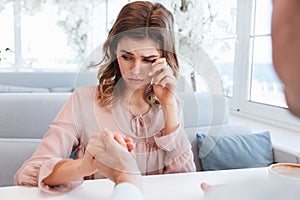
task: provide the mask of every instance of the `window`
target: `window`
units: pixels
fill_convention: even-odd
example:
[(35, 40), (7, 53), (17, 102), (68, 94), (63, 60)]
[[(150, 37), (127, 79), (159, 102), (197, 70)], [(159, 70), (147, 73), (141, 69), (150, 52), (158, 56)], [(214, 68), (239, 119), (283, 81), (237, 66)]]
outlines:
[(287, 107), (285, 102), (284, 93), (281, 82), (278, 77), (274, 70), (272, 62), (272, 57), (271, 34), (271, 25), (272, 1), (254, 1), (254, 11), (252, 15), (252, 19), (253, 23), (251, 32), (250, 37), (250, 45), (251, 45), (249, 58), (250, 58), (251, 69), (250, 101), (283, 107)]
[[(187, 11), (181, 11), (181, 1), (176, 1), (177, 3), (173, 3), (173, 13), (175, 17), (175, 28), (178, 27), (179, 37), (177, 56), (179, 56), (179, 61), (181, 73), (189, 87), (184, 89), (188, 91), (193, 90), (199, 92), (205, 92), (209, 91), (215, 93), (211, 87), (214, 87), (220, 83), (217, 90), (221, 89), (222, 86), (226, 96), (232, 97), (233, 91), (233, 72), (235, 51), (236, 31), (236, 20), (237, 0), (204, 0), (199, 4), (195, 3), (198, 1), (189, 1), (187, 4)], [(218, 80), (218, 84), (214, 83)]]
[(1, 7), (0, 10), (0, 25), (1, 29), (0, 40), (0, 67), (3, 69), (11, 68), (13, 66), (15, 58), (14, 57), (14, 51), (13, 53), (14, 45), (14, 25), (13, 20), (14, 22), (13, 7), (13, 3), (11, 2), (6, 4), (5, 3), (5, 8), (4, 8), (1, 13)]
[(253, 0), (251, 1), (238, 1), (237, 22), (237, 38), (235, 56), (233, 97), (229, 99), (231, 111), (236, 114), (245, 116), (268, 123), (279, 125), (279, 126), (298, 131), (300, 120), (295, 117), (287, 110), (282, 85), (275, 72), (272, 63), (271, 38), (270, 34), (271, 26), (272, 1), (268, 0)]
[(214, 62), (220, 75), (222, 82), (225, 95), (232, 98), (233, 92), (233, 80), (234, 58), (235, 54), (236, 32), (237, 3), (237, 0), (215, 0), (213, 1), (209, 0), (205, 0), (203, 5), (204, 9), (204, 19), (203, 28), (204, 30), (202, 46), (209, 55)]
[(107, 32), (114, 20), (118, 12), (129, 0), (116, 1), (118, 0), (108, 1), (100, 0), (78, 1), (39, 1), (15, 0), (13, 1), (5, 1), (0, 3), (0, 24), (1, 28), (0, 41), (0, 71), (76, 71), (80, 68), (90, 64), (86, 59), (106, 38)]
[[(70, 41), (67, 36), (72, 36), (65, 33), (65, 29), (69, 28), (68, 19), (64, 22), (60, 15), (55, 14), (61, 12), (56, 5), (51, 5), (45, 4), (41, 10), (29, 15), (25, 12), (21, 12), (20, 19), (21, 19), (20, 28), (21, 35), (20, 39), (21, 43), (21, 56), (18, 68), (31, 70), (36, 69), (46, 69), (51, 70), (56, 69), (73, 70), (77, 68), (77, 65), (82, 59), (78, 52), (82, 51), (73, 44), (69, 46)], [(80, 38), (80, 33), (81, 23), (78, 26), (78, 31), (72, 33)]]

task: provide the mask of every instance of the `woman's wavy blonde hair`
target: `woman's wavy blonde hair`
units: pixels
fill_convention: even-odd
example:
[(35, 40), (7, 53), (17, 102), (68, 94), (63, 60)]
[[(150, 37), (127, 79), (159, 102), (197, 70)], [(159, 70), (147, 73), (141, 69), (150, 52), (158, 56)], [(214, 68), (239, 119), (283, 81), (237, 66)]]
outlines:
[[(104, 57), (100, 64), (100, 68), (98, 72), (98, 78), (99, 82), (98, 89), (98, 98), (100, 106), (107, 106), (111, 104), (113, 100), (120, 99), (125, 88), (124, 84), (122, 84), (122, 77), (117, 59), (117, 55), (115, 53), (118, 43), (124, 36), (136, 39), (142, 39), (149, 38), (157, 42), (160, 47), (162, 57), (166, 58), (166, 61), (173, 71), (176, 78), (179, 70), (177, 55), (175, 51), (175, 38), (173, 30), (173, 25), (174, 21), (172, 13), (169, 11), (162, 5), (158, 3), (153, 3), (145, 1), (137, 1), (135, 2), (129, 3), (123, 7), (109, 33), (103, 47)], [(155, 100), (152, 85), (150, 90), (146, 90), (144, 97), (147, 103), (152, 106), (160, 103)], [(114, 87), (117, 85), (118, 83), (118, 87)]]

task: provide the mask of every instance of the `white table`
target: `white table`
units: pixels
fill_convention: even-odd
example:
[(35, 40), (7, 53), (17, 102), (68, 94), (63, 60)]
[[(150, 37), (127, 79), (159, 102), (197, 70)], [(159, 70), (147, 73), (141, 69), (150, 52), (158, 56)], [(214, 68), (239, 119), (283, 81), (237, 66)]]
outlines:
[[(256, 177), (265, 178), (268, 176), (268, 168), (250, 168), (248, 169), (229, 170), (189, 173), (147, 176), (143, 177), (144, 193), (146, 200), (199, 200), (203, 199), (204, 194), (200, 187), (200, 182), (207, 182), (213, 184), (226, 184), (241, 181), (245, 181)], [(26, 200), (46, 199), (65, 200), (103, 200), (108, 199), (112, 192), (114, 184), (110, 181), (106, 179), (99, 179), (97, 180), (92, 180), (86, 181), (79, 187), (68, 193), (60, 195), (51, 195), (41, 192), (38, 188), (34, 187), (13, 186), (11, 187), (0, 187), (0, 199), (3, 200), (19, 199)]]

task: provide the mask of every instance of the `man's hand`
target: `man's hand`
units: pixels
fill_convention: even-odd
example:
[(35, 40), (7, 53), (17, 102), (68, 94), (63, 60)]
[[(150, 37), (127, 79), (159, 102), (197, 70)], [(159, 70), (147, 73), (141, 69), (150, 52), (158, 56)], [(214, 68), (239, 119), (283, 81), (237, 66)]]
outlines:
[(129, 182), (141, 188), (142, 187), (141, 180), (141, 175), (135, 160), (129, 151), (135, 148), (131, 139), (125, 139), (119, 134), (113, 133), (107, 129), (105, 129), (103, 134), (94, 134), (90, 140), (86, 150), (91, 154), (94, 159), (96, 163), (97, 168), (103, 175), (117, 184), (124, 182)]

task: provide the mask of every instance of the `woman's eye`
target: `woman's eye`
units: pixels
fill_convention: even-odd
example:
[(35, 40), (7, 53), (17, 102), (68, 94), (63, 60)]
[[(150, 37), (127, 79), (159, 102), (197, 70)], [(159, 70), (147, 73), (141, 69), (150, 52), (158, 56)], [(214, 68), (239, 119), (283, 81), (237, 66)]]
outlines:
[(154, 60), (144, 60), (145, 62), (150, 63), (154, 63), (156, 61)]
[(132, 58), (128, 56), (124, 55), (122, 55), (122, 58), (125, 60), (131, 60)]

